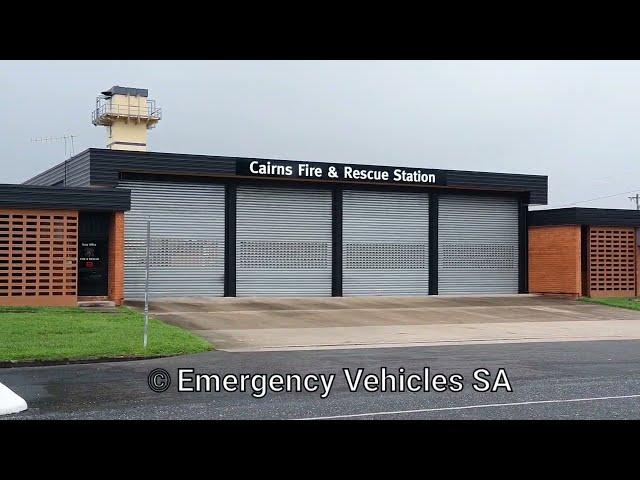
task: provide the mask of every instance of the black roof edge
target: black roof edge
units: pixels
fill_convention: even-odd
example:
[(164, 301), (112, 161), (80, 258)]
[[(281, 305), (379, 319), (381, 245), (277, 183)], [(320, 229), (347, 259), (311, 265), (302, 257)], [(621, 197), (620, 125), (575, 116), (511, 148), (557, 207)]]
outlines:
[(12, 184), (0, 184), (0, 208), (68, 209), (90, 211), (125, 211), (130, 209), (131, 203), (130, 190), (111, 188), (64, 187)]
[(628, 209), (615, 209), (584, 207), (571, 207), (567, 208), (547, 209), (528, 211), (528, 222), (529, 226), (583, 225), (602, 226), (617, 226), (640, 227), (640, 211)]
[[(150, 151), (137, 151), (115, 150), (91, 147), (86, 149), (74, 156), (25, 181), (24, 184), (31, 184), (56, 168), (60, 168), (67, 162), (86, 156), (89, 162), (89, 183), (94, 186), (98, 185), (113, 186), (117, 183), (115, 170), (126, 171), (147, 171), (147, 173), (165, 173), (168, 169), (175, 173), (175, 169), (169, 167), (170, 160), (175, 158), (177, 168), (186, 165), (192, 167), (187, 169), (185, 173), (194, 173), (193, 163), (203, 161), (196, 168), (199, 174), (215, 176), (222, 174), (234, 176), (236, 162), (251, 160), (303, 163), (331, 164), (332, 162), (324, 162), (308, 160), (296, 160), (252, 157), (220, 156), (197, 154)], [(466, 170), (457, 170), (402, 166), (357, 164), (348, 165), (375, 166), (390, 168), (423, 168), (443, 172), (450, 179), (449, 186), (460, 189), (514, 192), (528, 192), (530, 204), (546, 205), (548, 193), (548, 175), (542, 175), (499, 172), (490, 172)], [(113, 159), (130, 159), (124, 169), (122, 161), (113, 165), (102, 164), (94, 170), (92, 158), (101, 157), (108, 162), (109, 157)], [(143, 169), (135, 163), (147, 158), (151, 161), (154, 157), (167, 160), (167, 164), (163, 163), (149, 170), (147, 165)], [(202, 165), (207, 163), (209, 159), (212, 164), (211, 172), (203, 172)], [(334, 162), (336, 164), (345, 162)]]
[[(271, 161), (294, 162), (308, 163), (329, 164), (346, 164), (346, 162), (290, 159), (285, 158), (247, 157), (199, 154), (168, 152), (152, 151), (132, 151), (90, 147), (82, 152), (83, 153), (88, 151), (105, 152), (118, 155), (126, 155), (132, 153), (146, 155), (162, 155), (182, 157), (196, 157), (216, 159), (237, 160), (252, 160)], [(466, 174), (494, 174), (503, 175), (548, 178), (548, 175), (516, 173), (508, 172), (469, 170), (464, 170), (440, 168), (434, 168), (425, 166), (419, 167), (408, 165), (389, 165), (357, 163), (352, 165), (375, 166), (393, 168), (419, 168)]]
[[(66, 162), (93, 151), (125, 156), (134, 153), (137, 155), (151, 155), (155, 154), (181, 157), (196, 157), (216, 159), (239, 160), (285, 161), (290, 162), (303, 162), (329, 164), (334, 163), (345, 163), (343, 162), (335, 162), (308, 160), (299, 160), (279, 158), (251, 157), (227, 156), (221, 156), (201, 154), (195, 154), (168, 152), (150, 151), (132, 151), (90, 147), (36, 175), (26, 180), (26, 182), (30, 181), (62, 165)], [(516, 176), (537, 177), (543, 179), (548, 179), (547, 175), (489, 171), (446, 169), (439, 169), (427, 167), (414, 167), (406, 165), (401, 166), (397, 165), (376, 165), (393, 168), (420, 168), (467, 174), (492, 174)], [(353, 164), (367, 166), (370, 164)]]

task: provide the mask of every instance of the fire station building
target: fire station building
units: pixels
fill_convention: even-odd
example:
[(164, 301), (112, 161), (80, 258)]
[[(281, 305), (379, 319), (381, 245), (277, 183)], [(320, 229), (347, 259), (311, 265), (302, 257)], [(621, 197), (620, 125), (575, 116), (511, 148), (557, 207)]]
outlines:
[[(345, 164), (168, 153), (147, 151), (146, 134), (162, 117), (146, 90), (115, 86), (100, 95), (92, 119), (94, 124), (107, 126), (107, 148), (84, 151), (18, 185), (0, 185), (0, 305), (73, 305), (84, 299), (109, 299), (116, 303), (144, 297), (147, 245), (149, 249), (150, 292), (151, 298), (195, 296), (317, 296), (560, 293), (575, 295), (600, 293), (596, 284), (604, 254), (604, 282), (621, 272), (622, 257), (611, 256), (601, 248), (624, 250), (625, 286), (618, 291), (635, 295), (636, 259), (635, 227), (640, 226), (640, 217), (631, 211), (619, 226), (607, 211), (587, 222), (582, 215), (547, 217), (541, 212), (529, 212), (529, 205), (547, 204), (547, 176), (391, 166)], [(608, 242), (612, 223), (624, 229), (625, 235), (600, 248), (600, 236)], [(147, 244), (147, 221), (150, 225), (150, 240)], [(582, 270), (589, 263), (589, 274)]]

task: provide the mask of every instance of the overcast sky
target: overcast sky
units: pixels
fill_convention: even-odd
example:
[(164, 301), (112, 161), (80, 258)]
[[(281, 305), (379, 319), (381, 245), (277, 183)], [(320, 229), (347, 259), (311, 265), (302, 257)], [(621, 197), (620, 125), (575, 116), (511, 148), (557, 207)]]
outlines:
[[(0, 118), (3, 168), (0, 183), (19, 183), (64, 159), (64, 143), (32, 143), (31, 138), (75, 134), (75, 151), (107, 145), (105, 128), (91, 126), (90, 115), (98, 93), (114, 85), (147, 88), (163, 111), (163, 119), (149, 135), (150, 150), (171, 152), (407, 166), (539, 174), (549, 175), (549, 206), (560, 206), (628, 191), (640, 192), (640, 62), (526, 61), (70, 61), (0, 61)], [(625, 194), (577, 205), (598, 207), (633, 208)]]

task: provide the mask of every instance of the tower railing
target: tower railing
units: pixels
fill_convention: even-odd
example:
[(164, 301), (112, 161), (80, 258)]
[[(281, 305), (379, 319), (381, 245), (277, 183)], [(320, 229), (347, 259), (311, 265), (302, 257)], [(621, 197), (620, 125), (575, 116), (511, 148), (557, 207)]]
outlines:
[(157, 108), (154, 100), (146, 100), (145, 105), (142, 106), (129, 104), (113, 103), (109, 101), (99, 104), (96, 109), (92, 112), (92, 123), (95, 125), (110, 125), (113, 118), (120, 117), (134, 117), (148, 120), (157, 121), (161, 120), (162, 116), (161, 108)]

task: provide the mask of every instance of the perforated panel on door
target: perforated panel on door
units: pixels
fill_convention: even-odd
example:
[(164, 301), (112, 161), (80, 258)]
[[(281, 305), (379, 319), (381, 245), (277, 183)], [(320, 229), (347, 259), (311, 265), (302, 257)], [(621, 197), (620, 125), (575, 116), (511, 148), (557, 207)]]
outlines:
[(590, 296), (609, 297), (635, 296), (636, 272), (636, 242), (634, 229), (622, 227), (589, 227), (589, 292)]
[(429, 262), (428, 235), (428, 195), (421, 193), (387, 192), (344, 190), (343, 195), (343, 295), (426, 295), (428, 291), (428, 266)]
[(146, 221), (150, 217), (151, 225), (150, 293), (152, 297), (207, 296), (222, 296), (224, 292), (224, 275), (225, 191), (223, 185), (162, 182), (127, 181), (119, 183), (119, 187), (131, 189), (131, 210), (125, 213), (125, 298), (144, 298)]
[(518, 293), (518, 201), (512, 198), (456, 195), (441, 195), (439, 199), (438, 256), (439, 294), (501, 293)]
[(327, 190), (280, 188), (270, 188), (239, 186), (237, 192), (237, 252), (237, 285), (237, 296), (331, 296), (331, 261), (332, 249), (331, 192)]

